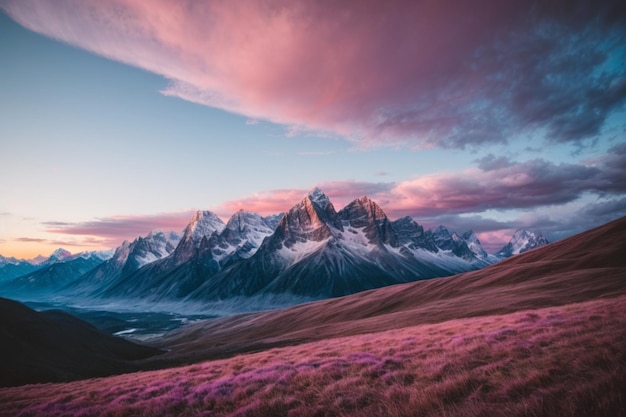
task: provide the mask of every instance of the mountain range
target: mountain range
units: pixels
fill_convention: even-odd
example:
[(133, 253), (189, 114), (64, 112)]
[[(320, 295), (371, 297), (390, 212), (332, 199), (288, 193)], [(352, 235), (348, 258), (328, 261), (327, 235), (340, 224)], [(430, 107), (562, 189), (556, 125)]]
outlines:
[[(77, 257), (59, 250), (41, 265), (27, 264), (38, 269), (6, 281), (2, 288), (4, 292), (53, 291), (57, 294), (106, 298), (140, 298), (154, 301), (165, 300), (211, 301), (244, 297), (272, 298), (278, 296), (300, 300), (309, 300), (336, 297), (389, 285), (452, 275), (485, 267), (507, 257), (547, 244), (545, 237), (525, 230), (516, 231), (511, 241), (496, 254), (487, 254), (473, 230), (460, 235), (440, 225), (435, 231), (425, 229), (409, 216), (391, 221), (379, 205), (367, 197), (360, 197), (338, 211), (327, 196), (318, 187), (314, 189), (286, 213), (267, 217), (241, 210), (234, 214), (226, 224), (211, 211), (197, 211), (182, 234), (156, 231), (130, 242), (126, 241), (104, 260), (95, 254)], [(0, 272), (9, 265), (16, 265), (16, 259), (4, 264)]]
[[(62, 248), (58, 248), (47, 258), (39, 254), (36, 258), (30, 259), (19, 259), (12, 257), (5, 257), (0, 254), (0, 283), (5, 283), (19, 277), (23, 277), (37, 271), (45, 269), (53, 265), (66, 263), (81, 260), (86, 260), (94, 264), (94, 266), (99, 264), (108, 259), (113, 255), (113, 250), (80, 252), (76, 254), (72, 254), (68, 251)], [(76, 278), (81, 275), (79, 273)]]
[[(12, 343), (3, 343), (0, 365), (0, 386), (78, 379), (144, 369), (161, 369), (218, 359), (217, 366), (240, 371), (243, 354), (255, 352), (261, 366), (271, 357), (281, 358), (283, 368), (285, 349), (307, 352), (306, 347), (315, 342), (325, 348), (318, 358), (336, 361), (336, 357), (328, 357), (326, 339), (345, 349), (352, 336), (363, 335), (365, 339), (354, 345), (358, 352), (380, 345), (386, 349), (383, 358), (396, 366), (389, 358), (396, 351), (406, 358), (405, 347), (419, 342), (436, 349), (443, 373), (458, 374), (445, 370), (450, 359), (463, 352), (462, 359), (483, 376), (488, 363), (476, 358), (497, 343), (507, 342), (510, 350), (498, 350), (496, 376), (508, 379), (520, 365), (508, 362), (516, 355), (532, 360), (522, 371), (545, 372), (547, 376), (541, 380), (551, 387), (574, 376), (578, 384), (591, 377), (590, 371), (601, 369), (623, 381), (623, 328), (611, 320), (620, 319), (626, 297), (625, 273), (626, 269), (626, 217), (611, 223), (481, 269), (438, 280), (429, 280), (390, 286), (345, 297), (323, 300), (278, 310), (226, 317), (198, 322), (182, 327), (156, 342), (148, 349), (104, 335), (85, 323), (58, 311), (37, 313), (10, 300), (0, 299), (0, 334)], [(15, 401), (16, 391), (4, 391), (5, 404), (19, 405), (50, 400), (56, 385), (40, 385), (42, 391), (49, 390), (45, 396), (38, 392), (28, 401)], [(570, 331), (571, 321), (588, 325), (587, 331), (605, 329), (600, 336), (612, 334), (617, 344), (611, 344), (580, 331)], [(519, 327), (530, 323), (538, 335), (552, 335), (557, 328), (564, 330), (546, 343), (517, 334)], [(570, 354), (572, 362), (563, 362), (561, 355), (571, 351), (562, 347), (574, 336), (582, 336), (584, 344), (574, 341), (579, 350)], [(545, 370), (534, 362), (548, 351), (554, 359)], [(403, 344), (385, 344), (383, 335), (401, 334)], [(141, 376), (170, 383), (174, 378), (155, 373)], [(174, 368), (178, 376), (196, 373), (197, 367)], [(624, 392), (615, 384), (600, 384), (598, 390)], [(94, 384), (108, 390), (117, 383), (101, 379)], [(599, 368), (597, 361), (607, 359), (615, 368)], [(535, 374), (530, 373), (532, 388), (525, 392), (532, 394), (537, 383)], [(128, 378), (134, 390), (138, 385), (137, 373)], [(464, 344), (475, 340), (478, 347), (469, 351)], [(442, 344), (432, 345), (433, 335), (441, 335)], [(349, 351), (349, 361), (360, 358)], [(226, 361), (234, 356), (237, 367)], [(19, 393), (30, 393), (34, 386)], [(481, 326), (499, 326), (495, 330)], [(592, 355), (580, 361), (582, 354)], [(603, 346), (608, 349), (596, 355)], [(579, 415), (597, 415), (592, 412)]]

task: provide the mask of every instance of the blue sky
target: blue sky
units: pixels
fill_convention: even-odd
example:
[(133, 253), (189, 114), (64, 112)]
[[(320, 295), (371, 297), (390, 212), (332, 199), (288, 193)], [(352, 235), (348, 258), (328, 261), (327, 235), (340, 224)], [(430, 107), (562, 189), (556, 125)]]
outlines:
[[(487, 244), (497, 248), (516, 227), (535, 228), (555, 240), (626, 214), (625, 165), (624, 61), (625, 29), (602, 22), (606, 15), (589, 16), (588, 22), (545, 10), (531, 19), (539, 29), (514, 37), (519, 9), (499, 8), (486, 22), (494, 29), (478, 33), (457, 49), (435, 50), (427, 44), (414, 46), (408, 40), (423, 31), (444, 42), (467, 38), (475, 23), (463, 23), (463, 13), (406, 9), (407, 15), (432, 13), (432, 21), (410, 26), (382, 4), (366, 11), (354, 6), (354, 17), (337, 32), (305, 36), (296, 32), (303, 15), (329, 23), (344, 15), (339, 9), (291, 10), (288, 2), (279, 21), (267, 26), (264, 6), (251, 0), (244, 11), (206, 2), (201, 14), (185, 3), (172, 13), (160, 1), (143, 8), (126, 1), (60, 3), (2, 1), (0, 7), (0, 119), (0, 254), (28, 257), (63, 246), (74, 252), (113, 246), (156, 228), (183, 228), (193, 209), (212, 209), (225, 219), (238, 207), (267, 214), (288, 209), (315, 185), (322, 186), (338, 208), (365, 193), (378, 202), (392, 219), (407, 214), (431, 228), (441, 223), (461, 232), (472, 227)], [(572, 49), (566, 54), (549, 53), (528, 70), (530, 51), (540, 51), (547, 21), (567, 34), (558, 48)], [(331, 36), (345, 46), (338, 55), (327, 55), (323, 37)], [(382, 13), (397, 23), (372, 29), (365, 23)], [(268, 41), (250, 46), (236, 36), (257, 27), (253, 35)], [(114, 32), (101, 22), (119, 14), (130, 17)], [(459, 73), (453, 65), (460, 56), (473, 59), (466, 73)], [(197, 16), (206, 14), (216, 21), (209, 29)], [(367, 47), (378, 29), (382, 45)], [(619, 3), (606, 1), (593, 10), (609, 9)], [(443, 33), (436, 22), (448, 23), (455, 28)], [(399, 27), (398, 34), (388, 35), (390, 27)], [(348, 52), (356, 58), (342, 62)]]

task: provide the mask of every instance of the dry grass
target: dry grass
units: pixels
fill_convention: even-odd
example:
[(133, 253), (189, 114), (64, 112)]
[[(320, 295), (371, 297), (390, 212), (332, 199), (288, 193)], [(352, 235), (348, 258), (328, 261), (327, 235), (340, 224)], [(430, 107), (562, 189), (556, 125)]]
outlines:
[(502, 315), (463, 319), (315, 342), (182, 367), (59, 384), (47, 384), (0, 389), (0, 415), (13, 416), (377, 416), (626, 416), (626, 296)]

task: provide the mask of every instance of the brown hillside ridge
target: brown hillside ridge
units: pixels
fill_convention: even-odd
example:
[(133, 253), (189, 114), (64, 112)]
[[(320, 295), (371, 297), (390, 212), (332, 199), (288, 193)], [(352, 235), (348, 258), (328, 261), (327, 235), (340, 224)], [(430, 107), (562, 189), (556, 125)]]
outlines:
[(483, 269), (449, 277), (387, 287), (346, 296), (292, 307), (282, 310), (228, 317), (195, 324), (176, 330), (157, 343), (171, 352), (149, 359), (150, 366), (165, 366), (169, 363), (189, 362), (212, 358), (227, 357), (240, 353), (343, 336), (362, 334), (428, 323), (437, 323), (452, 319), (510, 313), (521, 310), (564, 305), (593, 299), (618, 296), (626, 293), (626, 216), (597, 228), (519, 255)]

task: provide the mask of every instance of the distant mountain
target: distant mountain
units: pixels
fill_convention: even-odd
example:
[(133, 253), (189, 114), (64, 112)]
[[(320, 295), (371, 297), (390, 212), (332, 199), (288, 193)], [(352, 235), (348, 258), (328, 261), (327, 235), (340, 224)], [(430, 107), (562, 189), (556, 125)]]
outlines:
[(57, 248), (44, 263), (49, 264), (66, 261), (66, 260), (70, 260), (73, 256), (72, 253), (62, 248)]
[(507, 258), (548, 244), (549, 243), (545, 237), (540, 233), (537, 234), (533, 232), (523, 229), (517, 229), (507, 244), (501, 250), (496, 253), (496, 256), (503, 258)]
[(182, 298), (199, 287), (209, 278), (228, 267), (252, 256), (266, 237), (272, 234), (276, 217), (264, 218), (258, 214), (247, 212), (242, 210), (234, 214), (226, 225), (214, 214), (208, 211), (196, 213), (185, 230), (184, 235), (176, 249), (167, 257), (144, 267), (129, 275), (123, 276), (106, 286), (102, 295), (114, 297), (146, 297), (154, 299), (171, 298)]
[(58, 261), (49, 263), (34, 271), (25, 275), (15, 278), (1, 285), (0, 290), (3, 295), (10, 294), (13, 296), (20, 294), (26, 294), (30, 296), (58, 290), (104, 262), (101, 258), (93, 254), (81, 256), (75, 256), (63, 254), (61, 257), (55, 257)]
[[(19, 259), (12, 257), (7, 258), (0, 255), (0, 283), (6, 283), (19, 277), (23, 277), (50, 266), (56, 264), (73, 261), (82, 258), (85, 262), (81, 261), (66, 269), (66, 273), (69, 273), (67, 280), (70, 276), (76, 278), (86, 271), (84, 266), (74, 267), (77, 265), (89, 265), (95, 263), (100, 263), (110, 258), (113, 254), (113, 250), (99, 251), (88, 251), (79, 253), (74, 255), (62, 248), (57, 248), (48, 258), (41, 255), (29, 260)], [(60, 273), (63, 268), (56, 268), (55, 270)], [(78, 271), (82, 271), (77, 275)], [(72, 273), (69, 271), (76, 271)]]
[(22, 261), (14, 257), (5, 257), (1, 255), (0, 256), (0, 267), (11, 264), (12, 265), (18, 264), (18, 263)]
[(22, 260), (18, 260), (14, 258), (4, 258), (3, 256), (2, 260), (9, 260), (5, 262), (0, 262), (0, 283), (9, 281), (16, 278), (30, 273), (35, 271), (41, 267), (31, 263), (27, 261)]
[(27, 260), (26, 261), (34, 265), (38, 265), (43, 263), (49, 258), (40, 254), (35, 257)]
[(68, 288), (72, 292), (86, 294), (99, 291), (103, 287), (121, 277), (129, 275), (142, 267), (165, 257), (172, 253), (181, 239), (181, 235), (175, 232), (164, 232), (156, 230), (143, 237), (139, 237), (132, 242), (125, 241), (116, 249), (111, 257), (93, 269), (76, 279)]

